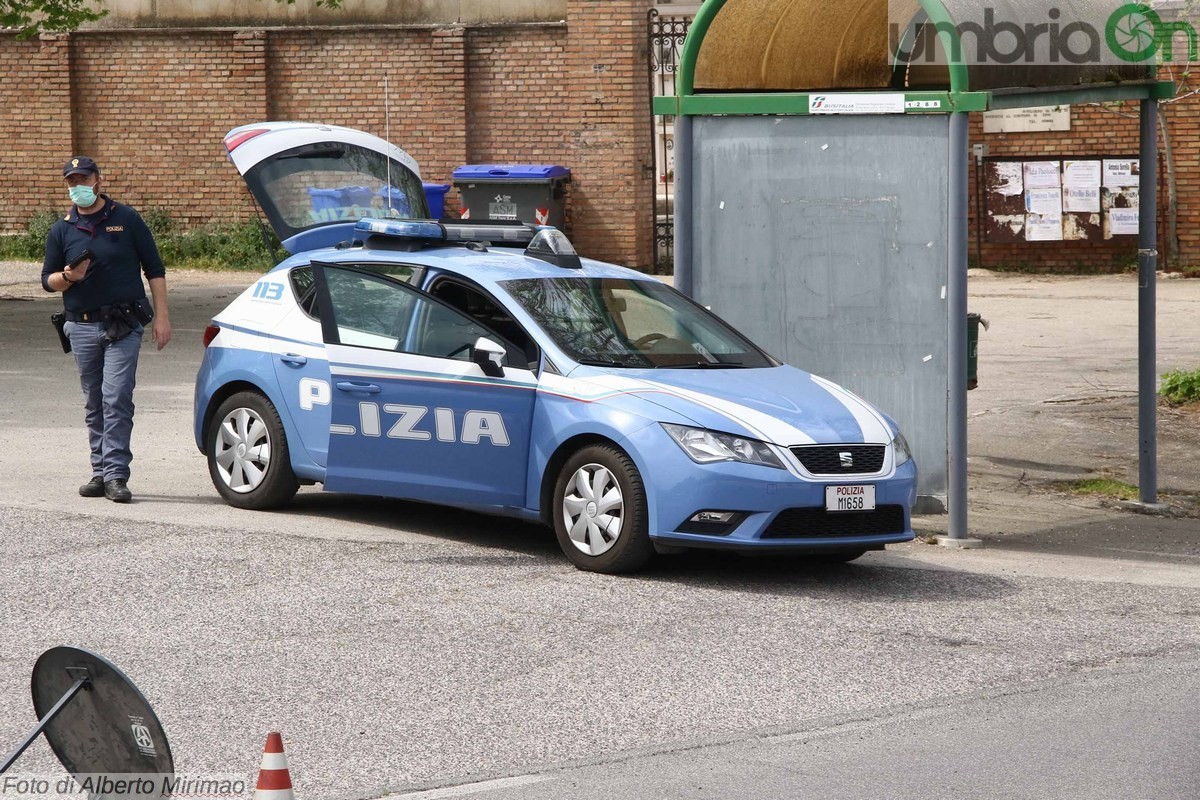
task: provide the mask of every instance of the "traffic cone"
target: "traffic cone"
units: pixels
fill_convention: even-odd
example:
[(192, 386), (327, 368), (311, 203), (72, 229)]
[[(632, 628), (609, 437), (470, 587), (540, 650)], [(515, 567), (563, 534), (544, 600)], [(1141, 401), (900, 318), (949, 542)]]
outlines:
[(280, 733), (271, 731), (268, 735), (264, 749), (261, 767), (253, 800), (295, 800), (291, 779)]

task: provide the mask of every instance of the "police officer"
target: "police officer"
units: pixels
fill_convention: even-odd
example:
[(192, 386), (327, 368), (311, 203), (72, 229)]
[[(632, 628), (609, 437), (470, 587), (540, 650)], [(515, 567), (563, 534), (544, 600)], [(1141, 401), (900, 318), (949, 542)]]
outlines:
[[(149, 228), (134, 209), (116, 202), (103, 193), (101, 172), (93, 159), (77, 155), (64, 164), (63, 175), (73, 207), (48, 233), (41, 283), (46, 291), (63, 293), (65, 327), (78, 368), (84, 397), (91, 452), (92, 479), (78, 489), (82, 497), (105, 497), (121, 504), (133, 499), (128, 487), (134, 410), (133, 393), (144, 326), (153, 314), (152, 338), (160, 351), (170, 342), (172, 331), (168, 314), (165, 269)], [(153, 300), (153, 310), (147, 302), (140, 272), (146, 275)], [(92, 257), (74, 263), (88, 250)]]

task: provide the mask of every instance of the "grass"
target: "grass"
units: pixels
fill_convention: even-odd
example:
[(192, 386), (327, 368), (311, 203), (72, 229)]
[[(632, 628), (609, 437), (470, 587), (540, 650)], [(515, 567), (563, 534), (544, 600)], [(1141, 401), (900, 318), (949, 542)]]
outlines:
[(1139, 498), (1139, 491), (1138, 487), (1110, 477), (1098, 477), (1078, 480), (1066, 483), (1065, 488), (1071, 493), (1077, 495), (1100, 496), (1123, 500), (1135, 500)]
[(1186, 371), (1179, 370), (1166, 373), (1163, 377), (1159, 393), (1165, 400), (1173, 405), (1182, 405), (1187, 403), (1200, 402), (1200, 370)]
[[(256, 220), (211, 223), (183, 231), (177, 221), (161, 209), (149, 209), (141, 215), (153, 233), (164, 263), (170, 268), (180, 269), (265, 271), (286, 256), (273, 232), (263, 229)], [(30, 218), (24, 232), (0, 238), (0, 259), (41, 261), (44, 256), (44, 246), (50, 227), (61, 216), (59, 211), (42, 211)]]

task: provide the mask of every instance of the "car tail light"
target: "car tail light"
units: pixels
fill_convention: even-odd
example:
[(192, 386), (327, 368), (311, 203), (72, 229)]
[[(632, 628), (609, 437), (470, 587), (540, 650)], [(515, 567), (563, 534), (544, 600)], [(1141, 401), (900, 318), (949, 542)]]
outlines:
[(220, 330), (219, 326), (211, 324), (206, 327), (203, 336), (203, 344), (206, 349), (208, 347), (218, 334)]
[(237, 147), (249, 140), (259, 135), (269, 132), (269, 129), (254, 129), (228, 136), (224, 142), (228, 153), (232, 153)]

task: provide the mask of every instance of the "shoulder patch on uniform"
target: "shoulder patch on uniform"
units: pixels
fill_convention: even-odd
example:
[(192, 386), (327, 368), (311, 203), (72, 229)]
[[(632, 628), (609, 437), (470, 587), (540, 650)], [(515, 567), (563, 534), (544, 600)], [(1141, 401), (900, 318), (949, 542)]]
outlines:
[(64, 221), (70, 221), (71, 217), (70, 214), (66, 214), (68, 215), (64, 216)]

